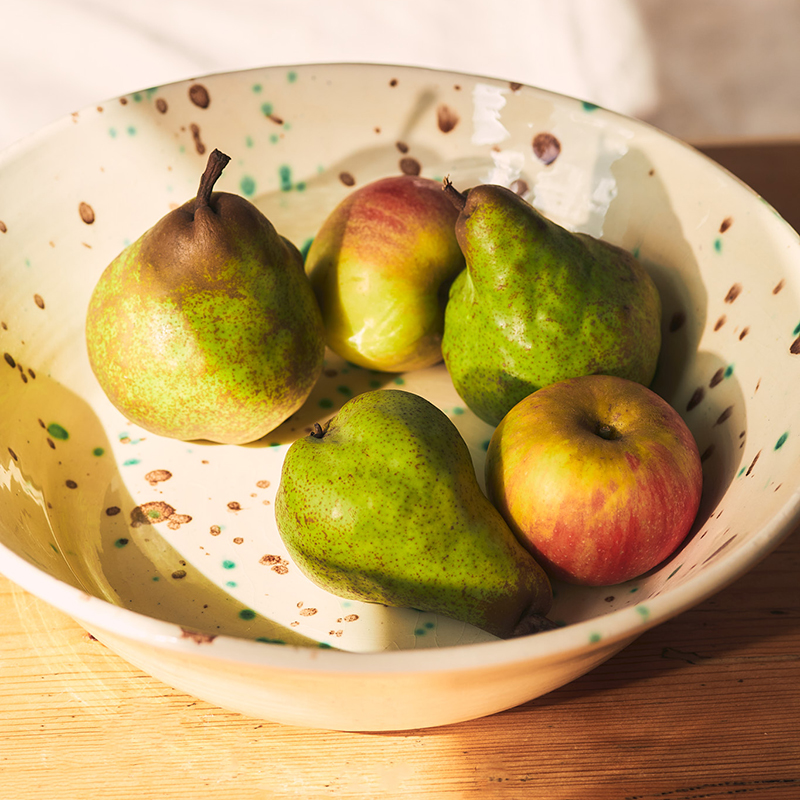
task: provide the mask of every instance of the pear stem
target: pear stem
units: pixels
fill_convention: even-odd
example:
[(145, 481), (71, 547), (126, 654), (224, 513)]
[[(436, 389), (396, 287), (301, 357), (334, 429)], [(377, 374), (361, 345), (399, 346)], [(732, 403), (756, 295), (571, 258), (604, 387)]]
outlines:
[(325, 435), (325, 431), (319, 423), (315, 422), (313, 425), (313, 429), (310, 435), (316, 438), (321, 438)]
[(212, 192), (215, 184), (230, 160), (230, 157), (215, 148), (210, 155), (204, 172), (201, 178), (200, 183), (195, 201), (195, 210), (201, 207), (205, 207), (209, 206)]
[(442, 188), (455, 207), (459, 212), (463, 211), (466, 204), (466, 197), (456, 189), (448, 177), (444, 177)]

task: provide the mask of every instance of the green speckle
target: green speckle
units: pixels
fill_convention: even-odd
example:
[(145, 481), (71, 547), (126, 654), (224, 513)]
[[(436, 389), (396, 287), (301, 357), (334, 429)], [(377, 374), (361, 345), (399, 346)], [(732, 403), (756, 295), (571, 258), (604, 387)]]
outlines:
[(130, 136), (134, 136), (135, 135), (137, 131), (135, 127), (133, 126), (129, 126), (126, 130), (128, 135)]
[(236, 588), (238, 584), (234, 581), (227, 581), (225, 585), (230, 588)]
[(56, 553), (60, 555), (60, 552), (56, 545), (51, 542), (49, 544), (52, 550)]
[(435, 623), (430, 621), (424, 623), (424, 627), (429, 630), (433, 629), (435, 627)]
[(307, 188), (306, 183), (301, 181), (302, 182), (298, 182), (295, 186), (295, 190), (299, 191), (303, 191)]
[(305, 264), (306, 259), (311, 246), (313, 242), (313, 237), (306, 240), (300, 249), (301, 255)]
[(254, 84), (252, 88), (252, 91), (257, 94), (261, 92), (263, 88), (261, 84)]
[(156, 575), (152, 577), (152, 581), (155, 582), (161, 581), (160, 580), (160, 576)]
[(116, 138), (117, 134), (116, 128), (111, 127), (108, 132), (110, 137), (112, 138)]
[(402, 377), (398, 377), (394, 379), (394, 383), (397, 385), (405, 385), (405, 379)]
[(142, 97), (141, 93), (137, 92), (132, 95), (132, 99), (136, 102), (141, 102), (143, 98)]
[(588, 101), (583, 101), (582, 106), (583, 110), (587, 112), (591, 112), (597, 110), (600, 106), (596, 104)]
[(677, 567), (668, 575), (667, 580), (671, 579), (677, 572), (681, 569), (682, 565), (680, 565)]
[(425, 635), (427, 631), (423, 628), (418, 628), (414, 630), (415, 636), (420, 636)]
[(785, 443), (788, 437), (788, 432), (785, 432), (780, 436), (775, 445), (774, 449), (779, 450)]
[(645, 620), (649, 617), (650, 611), (648, 607), (641, 605), (636, 606), (637, 613)]
[(639, 591), (639, 587), (632, 587), (630, 590), (630, 594), (635, 593)]
[(278, 134), (272, 133), (269, 138), (271, 143), (274, 144), (278, 143), (280, 141), (280, 137)]
[(263, 643), (282, 645), (284, 645), (287, 643), (283, 640), (279, 639), (275, 639), (267, 637), (257, 637), (256, 641)]
[(126, 538), (119, 538), (114, 542), (114, 546), (118, 548), (122, 548), (126, 546), (129, 542), (130, 541)]
[(269, 446), (272, 447), (279, 447), (282, 445), (278, 442), (271, 442)]
[(227, 570), (233, 569), (236, 565), (234, 561), (228, 560), (224, 560), (222, 563), (223, 568)]
[(152, 509), (147, 512), (147, 516), (154, 519), (159, 519), (161, 516), (161, 512), (157, 509)]
[(244, 620), (253, 620), (256, 616), (256, 612), (250, 609), (242, 609), (239, 613), (239, 617)]
[(746, 471), (746, 467), (742, 466), (744, 467), (741, 467), (737, 474), (737, 477), (741, 477), (745, 472)]
[(245, 144), (247, 148), (252, 148), (254, 144), (253, 138), (250, 136), (246, 136), (245, 139)]
[(346, 396), (352, 396), (352, 390), (347, 385), (342, 385), (337, 387), (337, 392)]
[(290, 191), (292, 187), (291, 178), (291, 168), (287, 165), (280, 165), (279, 170), (280, 189), (285, 192)]
[(462, 407), (458, 406), (453, 408), (453, 414), (457, 416), (463, 415), (465, 413), (465, 409)]
[(287, 131), (291, 129), (291, 123), (287, 122), (284, 122), (282, 128)]
[(724, 373), (724, 377), (726, 378), (730, 378), (734, 371), (734, 366), (732, 365), (728, 365), (730, 366), (727, 366)]
[(251, 197), (255, 194), (256, 186), (255, 180), (249, 176), (243, 176), (240, 182), (240, 189), (243, 195), (247, 197)]
[(273, 114), (273, 107), (271, 103), (266, 102), (261, 105), (261, 110), (264, 115), (268, 117)]
[(295, 82), (297, 79), (297, 73), (294, 71), (289, 71), (287, 74), (287, 80), (290, 84), (291, 83)]
[(369, 382), (370, 389), (371, 388), (375, 389), (380, 388), (381, 384), (382, 383), (378, 380), (374, 380), (374, 379)]
[(332, 408), (334, 404), (332, 400), (328, 398), (321, 398), (318, 405), (322, 408), (328, 409)]
[(92, 452), (94, 456), (100, 457), (100, 456), (104, 455), (105, 451), (104, 448), (100, 447), (95, 447)]
[(482, 442), (481, 447), (483, 451), (488, 451), (489, 446), (490, 444), (490, 440), (486, 440)]
[(721, 252), (722, 250), (722, 242), (721, 238), (717, 237), (714, 242), (714, 248), (716, 252)]
[(67, 440), (69, 437), (67, 430), (57, 423), (50, 423), (47, 427), (47, 432), (55, 439), (63, 440)]
[(793, 335), (795, 335), (800, 334), (800, 323), (798, 323), (795, 327), (793, 331)]
[(595, 643), (600, 641), (602, 637), (600, 633), (595, 632), (590, 634), (589, 638), (589, 642), (591, 643)]
[(640, 255), (640, 248), (641, 247), (637, 246), (633, 248), (632, 253), (633, 257), (638, 259)]
[(132, 459), (128, 459), (123, 462), (123, 466), (132, 466), (136, 465), (140, 463), (140, 460), (136, 458), (130, 458)]
[(326, 642), (318, 642), (318, 647), (322, 649), (332, 649), (332, 645)]

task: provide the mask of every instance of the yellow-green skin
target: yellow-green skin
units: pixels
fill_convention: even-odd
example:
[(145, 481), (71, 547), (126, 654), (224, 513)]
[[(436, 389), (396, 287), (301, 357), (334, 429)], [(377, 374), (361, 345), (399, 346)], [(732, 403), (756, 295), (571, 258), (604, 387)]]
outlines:
[(255, 441), (275, 428), (303, 404), (321, 372), (325, 340), (320, 313), (297, 248), (281, 237), (256, 207), (235, 194), (213, 193), (210, 204), (194, 211), (194, 200), (173, 211), (122, 252), (103, 272), (90, 299), (86, 322), (86, 338), (91, 366), (107, 397), (129, 420), (156, 434), (184, 440), (202, 439), (237, 444)]
[(458, 212), (443, 194), (440, 183), (417, 176), (400, 175), (377, 180), (352, 192), (331, 213), (318, 232), (306, 256), (306, 268), (322, 309), (329, 347), (346, 360), (370, 369), (389, 372), (409, 371), (428, 367), (442, 361), (441, 344), (444, 321), (444, 309), (450, 284), (465, 264), (455, 236), (454, 227)]
[(339, 597), (436, 612), (466, 622), (503, 637), (526, 630), (531, 617), (548, 613), (553, 597), (546, 574), (515, 538), (505, 522), (480, 489), (466, 443), (446, 415), (423, 398), (401, 390), (378, 390), (357, 396), (345, 404), (321, 436), (310, 435), (293, 443), (286, 455), (275, 503), (276, 523), (292, 559), (310, 580)]
[(502, 186), (482, 185), (469, 190), (455, 230), (468, 267), (452, 284), (446, 311), (442, 354), (454, 385), (464, 402), (483, 420), (495, 426), (514, 405), (533, 391), (562, 379), (597, 373), (616, 375), (649, 385), (654, 377), (661, 344), (661, 302), (656, 285), (633, 254), (588, 235), (572, 233), (542, 216), (528, 202)]

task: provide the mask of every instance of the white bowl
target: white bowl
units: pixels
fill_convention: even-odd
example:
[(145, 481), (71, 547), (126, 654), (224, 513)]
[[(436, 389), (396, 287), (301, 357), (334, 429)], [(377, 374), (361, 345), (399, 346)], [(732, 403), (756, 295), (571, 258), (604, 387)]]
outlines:
[[(781, 541), (798, 522), (800, 475), (800, 244), (794, 231), (752, 191), (698, 152), (644, 124), (547, 91), (467, 75), (387, 66), (306, 64), (217, 75), (142, 91), (82, 110), (8, 149), (0, 157), (0, 353), (0, 571), (28, 591), (63, 610), (124, 658), (167, 683), (227, 709), (295, 725), (346, 730), (394, 730), (446, 724), (496, 712), (548, 692), (593, 668), (653, 626), (692, 606), (743, 574)], [(540, 210), (567, 227), (603, 237), (640, 254), (662, 291), (664, 346), (655, 388), (683, 414), (703, 453), (705, 486), (702, 508), (690, 538), (670, 560), (636, 581), (600, 589), (557, 588), (552, 616), (563, 628), (506, 642), (437, 615), (341, 601), (308, 583), (290, 561), (276, 532), (272, 504), (286, 447), (310, 426), (331, 416), (353, 393), (397, 384), (431, 399), (455, 421), (470, 446), (479, 478), (491, 429), (463, 407), (442, 366), (399, 377), (356, 369), (329, 354), (325, 373), (302, 411), (257, 445), (226, 446), (161, 439), (129, 423), (105, 399), (88, 365), (83, 326), (89, 294), (106, 263), (167, 211), (194, 196), (209, 150), (216, 147), (233, 157), (216, 188), (243, 193), (259, 206), (282, 233), (303, 248), (334, 205), (351, 190), (381, 176), (411, 170), (464, 187), (480, 182), (514, 184)]]

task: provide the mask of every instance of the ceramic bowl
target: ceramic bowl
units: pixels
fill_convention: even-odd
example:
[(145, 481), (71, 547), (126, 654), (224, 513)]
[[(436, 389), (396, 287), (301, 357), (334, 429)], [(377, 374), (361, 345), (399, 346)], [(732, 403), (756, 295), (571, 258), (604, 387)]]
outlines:
[[(0, 571), (18, 585), (72, 616), (113, 651), (166, 683), (226, 709), (294, 725), (344, 730), (395, 730), (447, 724), (503, 710), (559, 687), (603, 662), (646, 630), (696, 604), (742, 574), (775, 547), (798, 522), (800, 466), (800, 247), (796, 233), (757, 195), (698, 152), (652, 128), (580, 101), (520, 85), (461, 74), (386, 66), (302, 65), (216, 75), (154, 88), (87, 107), (3, 152), (0, 166)], [(232, 157), (216, 188), (241, 193), (259, 206), (281, 232), (303, 249), (331, 209), (353, 189), (379, 177), (402, 172), (452, 180), (459, 187), (488, 181), (512, 186), (545, 214), (569, 228), (603, 237), (640, 255), (662, 293), (664, 346), (655, 387), (682, 415), (695, 435), (703, 458), (705, 486), (701, 510), (688, 540), (668, 561), (636, 580), (612, 587), (581, 589), (555, 585), (555, 630), (506, 642), (439, 615), (340, 600), (315, 587), (295, 569), (277, 534), (272, 510), (281, 464), (290, 442), (329, 417), (351, 396), (371, 388), (402, 386), (435, 402), (454, 421), (470, 446), (479, 480), (491, 429), (463, 406), (442, 366), (403, 375), (373, 374), (328, 355), (323, 376), (302, 410), (259, 443), (236, 447), (158, 438), (128, 421), (106, 399), (88, 367), (83, 320), (91, 291), (106, 263), (164, 214), (193, 196), (212, 147)]]

